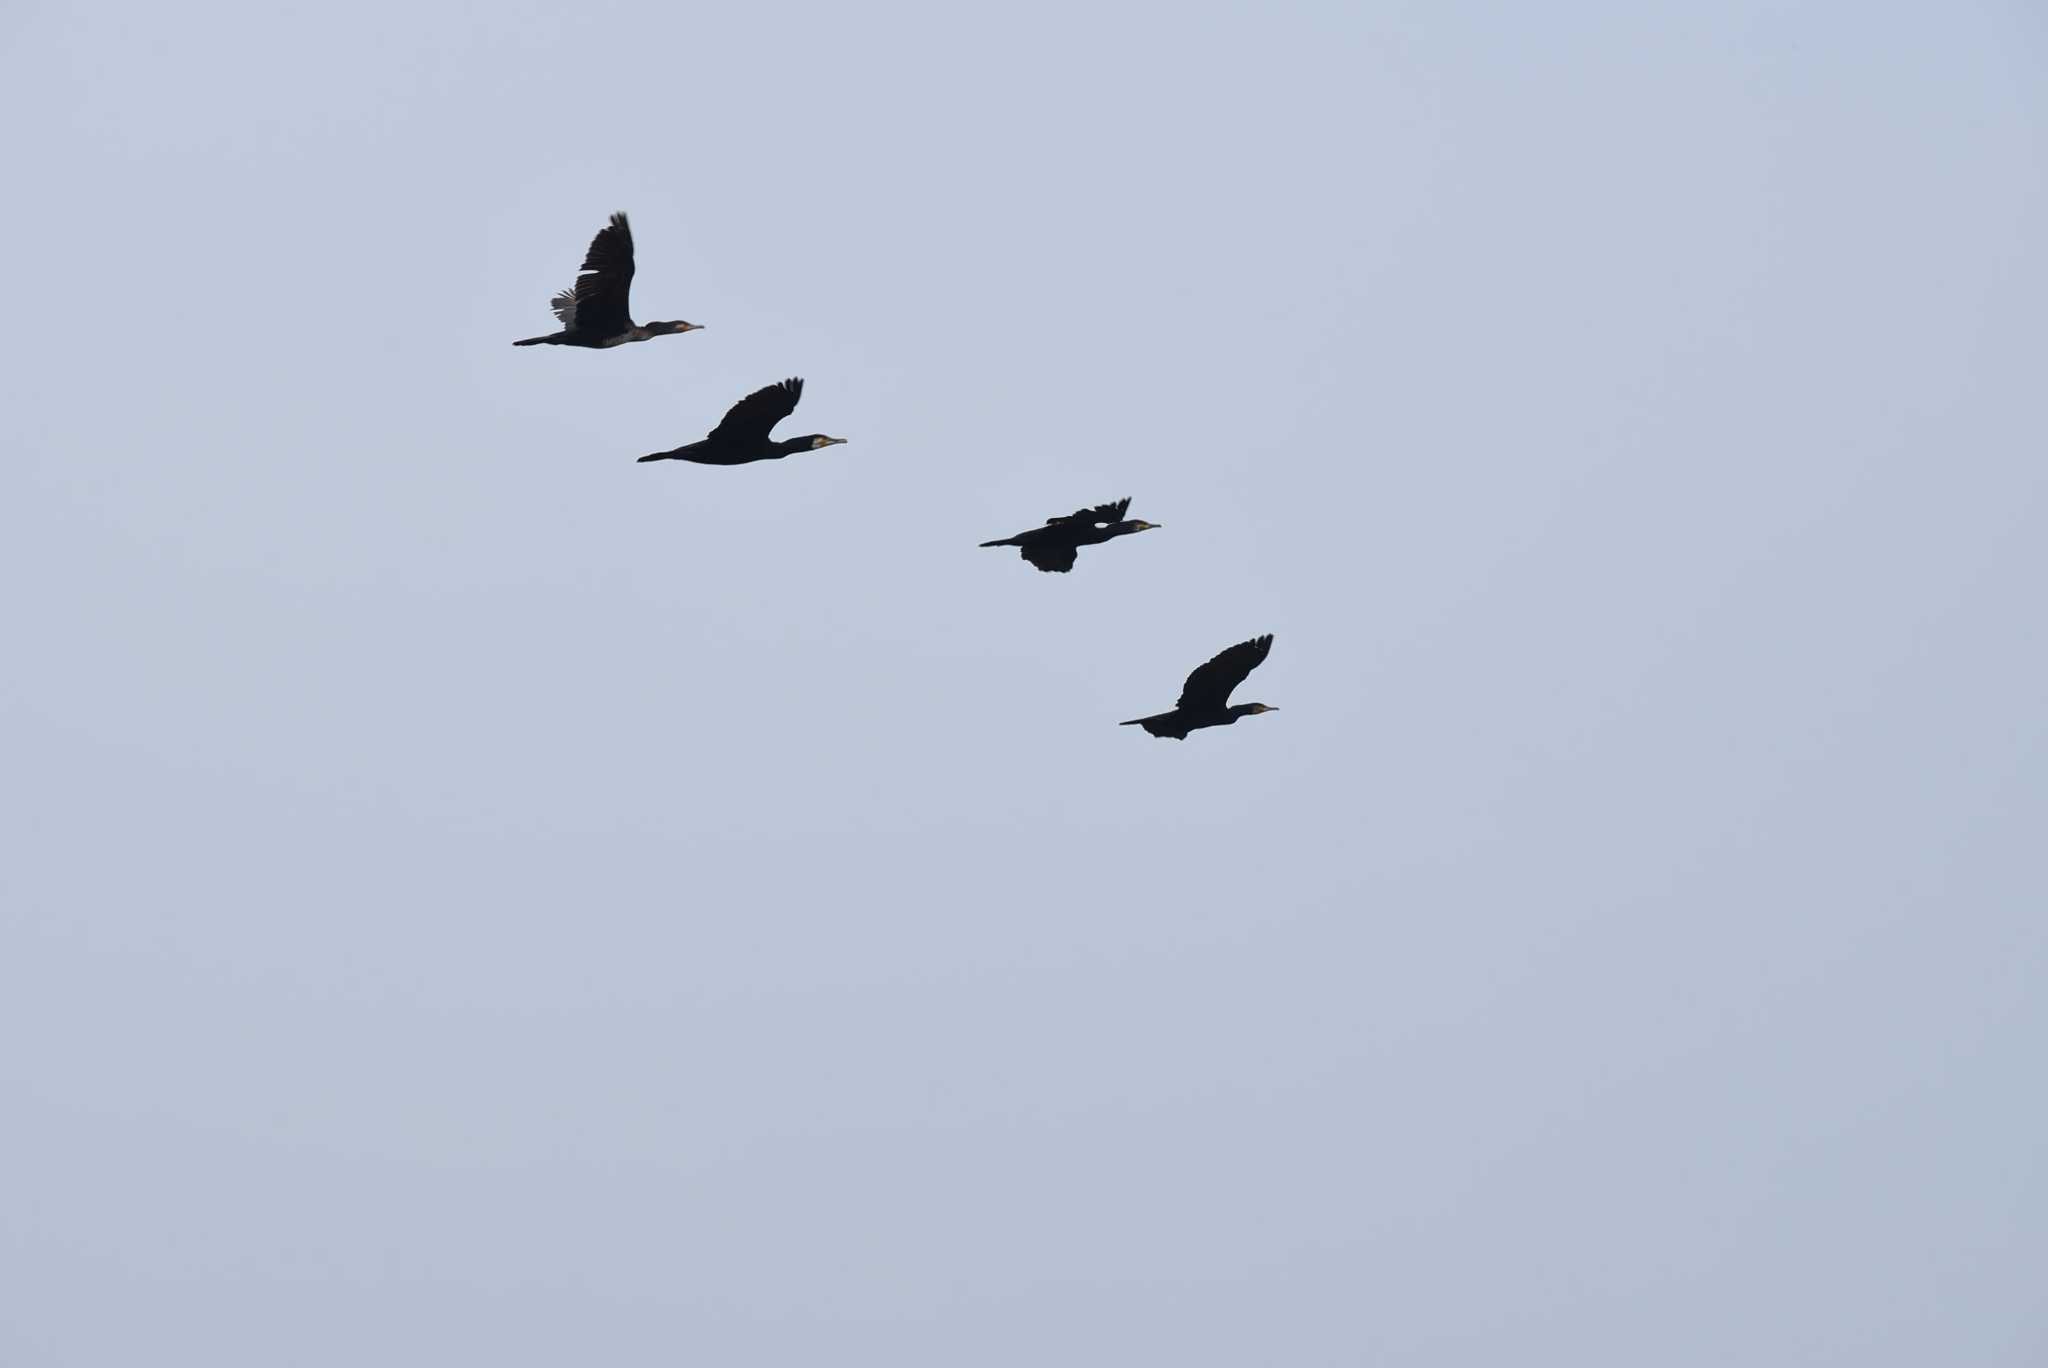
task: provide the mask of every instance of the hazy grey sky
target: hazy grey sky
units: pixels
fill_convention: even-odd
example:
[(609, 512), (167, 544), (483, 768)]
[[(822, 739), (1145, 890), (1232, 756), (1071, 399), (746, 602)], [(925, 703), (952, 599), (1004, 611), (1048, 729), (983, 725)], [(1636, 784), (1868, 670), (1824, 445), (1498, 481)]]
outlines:
[[(6, 913), (0, 923), (0, 1361), (25, 1368), (423, 1364), (976, 1365), (2036, 1365), (2048, 1357), (2048, 929), (2048, 660), (2038, 609), (2048, 565), (2048, 21), (2030, 4), (1088, 6), (16, 3), (0, 19), (13, 325), (0, 342), (11, 477), (0, 515)], [(709, 326), (614, 353), (520, 350), (608, 212), (637, 227), (637, 313)], [(851, 435), (851, 446), (747, 469), (635, 465), (787, 374), (809, 382), (791, 430)], [(1246, 694), (1282, 711), (1176, 745), (1114, 724), (1169, 705), (1192, 664), (1265, 630), (1278, 642)], [(1050, 577), (975, 543), (1122, 494), (1163, 528)]]

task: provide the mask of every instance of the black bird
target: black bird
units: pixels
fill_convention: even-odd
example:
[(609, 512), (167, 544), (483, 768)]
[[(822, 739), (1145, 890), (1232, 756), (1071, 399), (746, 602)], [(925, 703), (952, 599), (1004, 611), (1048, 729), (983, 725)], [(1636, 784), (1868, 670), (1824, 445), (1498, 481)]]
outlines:
[(546, 344), (596, 348), (606, 348), (668, 334), (680, 334), (703, 326), (683, 321), (652, 322), (635, 326), (629, 314), (629, 292), (635, 269), (633, 237), (625, 213), (613, 213), (608, 226), (596, 233), (573, 287), (555, 294), (550, 305), (563, 327), (561, 332), (515, 341), (514, 346)]
[(1225, 649), (1189, 674), (1174, 711), (1124, 722), (1119, 725), (1140, 725), (1153, 736), (1185, 740), (1190, 731), (1235, 723), (1240, 717), (1278, 710), (1262, 703), (1229, 705), (1229, 696), (1267, 656), (1274, 639), (1269, 633)]
[(1114, 502), (1047, 519), (1044, 525), (1005, 539), (981, 543), (982, 547), (1018, 547), (1022, 558), (1042, 571), (1065, 573), (1073, 568), (1079, 547), (1099, 544), (1116, 537), (1155, 528), (1159, 525), (1139, 520), (1124, 520), (1130, 499), (1126, 498)]
[(792, 378), (758, 390), (736, 403), (705, 439), (665, 452), (640, 456), (639, 461), (679, 460), (714, 465), (735, 465), (780, 458), (796, 453), (844, 443), (849, 439), (816, 434), (776, 441), (769, 439), (772, 428), (795, 409), (805, 384), (801, 378)]

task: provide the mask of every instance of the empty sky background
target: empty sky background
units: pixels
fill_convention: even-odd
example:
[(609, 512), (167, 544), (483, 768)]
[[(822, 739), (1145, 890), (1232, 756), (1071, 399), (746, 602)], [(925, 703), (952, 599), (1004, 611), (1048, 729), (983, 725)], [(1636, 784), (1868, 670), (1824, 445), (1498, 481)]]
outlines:
[[(2048, 23), (2031, 4), (776, 5), (423, 3), (9, 5), (4, 16), (7, 495), (0, 508), (6, 902), (0, 944), (0, 1359), (23, 1368), (359, 1364), (1410, 1365), (2039, 1364), (2048, 1352), (2044, 585), (2048, 532)], [(607, 212), (638, 229), (637, 315), (709, 326), (614, 353), (521, 350)], [(850, 435), (849, 447), (742, 469), (632, 463), (703, 433), (740, 394), (790, 374), (809, 380), (790, 431)], [(1174, 744), (1114, 724), (1167, 706), (1196, 662), (1265, 630), (1278, 644), (1243, 695), (1282, 711)], [(1164, 530), (1094, 551), (1064, 578), (974, 544), (1120, 494)]]

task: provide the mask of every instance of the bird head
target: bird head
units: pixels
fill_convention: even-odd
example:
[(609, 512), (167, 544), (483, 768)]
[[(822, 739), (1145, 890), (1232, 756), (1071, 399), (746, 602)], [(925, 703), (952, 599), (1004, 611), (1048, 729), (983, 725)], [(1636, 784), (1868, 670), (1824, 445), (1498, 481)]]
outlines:
[(1251, 703), (1245, 707), (1246, 715), (1256, 715), (1278, 710), (1277, 707), (1260, 703)]
[(1158, 529), (1161, 525), (1142, 520), (1133, 520), (1127, 525), (1132, 532), (1137, 532)]
[(822, 449), (831, 445), (847, 443), (849, 439), (818, 434), (814, 434), (800, 440), (808, 443), (809, 447), (814, 450)]
[(646, 325), (650, 335), (679, 334), (702, 329), (703, 325), (682, 321), (666, 321), (662, 322), (652, 322)]

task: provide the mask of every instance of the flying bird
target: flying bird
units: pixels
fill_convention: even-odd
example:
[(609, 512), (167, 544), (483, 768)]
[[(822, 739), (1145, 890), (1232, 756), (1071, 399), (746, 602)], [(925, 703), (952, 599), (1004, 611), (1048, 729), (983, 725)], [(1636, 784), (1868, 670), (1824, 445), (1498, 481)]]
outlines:
[(1269, 633), (1229, 647), (1193, 671), (1187, 678), (1174, 711), (1128, 721), (1119, 725), (1140, 725), (1153, 736), (1184, 740), (1192, 730), (1233, 724), (1241, 717), (1278, 710), (1264, 703), (1228, 704), (1229, 696), (1267, 656), (1274, 639)]
[(613, 213), (607, 226), (593, 238), (575, 283), (552, 298), (551, 307), (563, 327), (560, 332), (516, 341), (515, 346), (547, 344), (601, 349), (699, 329), (702, 325), (681, 321), (666, 321), (635, 325), (629, 313), (629, 292), (635, 269), (633, 237), (625, 213)]
[(1124, 520), (1131, 499), (1127, 497), (1111, 503), (1079, 510), (1072, 514), (1049, 518), (1044, 525), (1007, 538), (981, 543), (982, 547), (1018, 547), (1022, 558), (1044, 572), (1067, 573), (1075, 565), (1078, 547), (1103, 543), (1113, 538), (1155, 528), (1159, 525), (1139, 520)]
[(735, 465), (780, 458), (799, 452), (845, 443), (849, 439), (816, 434), (776, 441), (769, 437), (774, 426), (794, 410), (802, 394), (804, 380), (791, 378), (758, 390), (736, 403), (705, 439), (670, 450), (639, 457), (639, 462), (678, 460), (714, 465)]

